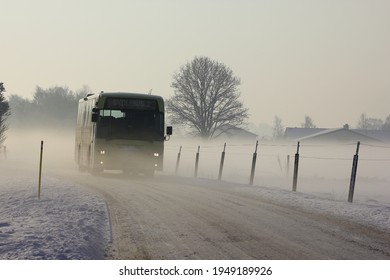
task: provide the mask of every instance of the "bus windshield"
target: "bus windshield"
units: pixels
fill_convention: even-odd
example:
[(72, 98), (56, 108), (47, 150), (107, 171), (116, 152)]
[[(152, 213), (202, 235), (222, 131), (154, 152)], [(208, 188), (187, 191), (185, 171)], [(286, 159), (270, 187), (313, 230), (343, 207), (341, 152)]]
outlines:
[(163, 125), (164, 123), (163, 114), (157, 111), (145, 110), (118, 110), (104, 109), (99, 111), (99, 119), (96, 128), (96, 138), (104, 138), (109, 140), (118, 139), (144, 140), (155, 141), (160, 141), (164, 139), (164, 129)]

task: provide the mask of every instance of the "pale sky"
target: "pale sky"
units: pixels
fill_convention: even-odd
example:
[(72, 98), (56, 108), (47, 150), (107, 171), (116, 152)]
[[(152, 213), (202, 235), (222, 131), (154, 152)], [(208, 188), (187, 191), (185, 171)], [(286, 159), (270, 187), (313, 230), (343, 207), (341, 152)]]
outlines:
[(283, 126), (299, 126), (308, 114), (318, 127), (340, 127), (346, 123), (356, 127), (361, 112), (370, 117), (385, 119), (390, 113), (390, 1), (382, 0), (164, 0), (0, 0), (0, 81), (5, 82), (6, 95), (17, 94), (28, 98), (32, 97), (36, 86), (47, 88), (57, 85), (76, 90), (87, 84), (94, 92), (107, 91), (149, 92), (153, 88), (153, 93), (168, 98), (174, 93), (171, 87), (172, 75), (184, 64), (197, 56), (206, 56), (225, 64), (241, 79), (241, 97), (250, 114), (249, 122), (272, 124), (275, 116), (281, 117)]

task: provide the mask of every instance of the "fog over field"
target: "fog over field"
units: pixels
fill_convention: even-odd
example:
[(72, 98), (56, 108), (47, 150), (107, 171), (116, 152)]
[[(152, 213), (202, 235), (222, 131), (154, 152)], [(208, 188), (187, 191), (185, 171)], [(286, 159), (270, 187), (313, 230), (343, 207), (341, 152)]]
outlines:
[(48, 129), (10, 129), (7, 134), (7, 138), (5, 145), (7, 148), (7, 163), (16, 165), (16, 166), (38, 171), (41, 141), (44, 141), (43, 160), (43, 170), (47, 170), (56, 169), (54, 170), (75, 168), (75, 164), (73, 159), (74, 147), (74, 130)]
[[(177, 171), (177, 176), (188, 177), (194, 177), (196, 156), (199, 146), (199, 160), (197, 177), (217, 180), (219, 173), (221, 154), (226, 143), (222, 180), (225, 181), (249, 184), (253, 155), (256, 145), (256, 141), (206, 141), (199, 139), (177, 138), (173, 135), (169, 141), (165, 142), (164, 165), (164, 175), (175, 175), (178, 153), (181, 146), (180, 162)], [(310, 193), (332, 200), (346, 201), (348, 196), (353, 157), (356, 151), (356, 143), (340, 144), (309, 144), (301, 143), (297, 192)], [(44, 140), (43, 165), (43, 172), (54, 171), (58, 173), (71, 171), (76, 174), (77, 167), (74, 160), (74, 130), (46, 129), (23, 130), (9, 129), (7, 143), (7, 164), (38, 171), (39, 163), (40, 141)], [(390, 191), (389, 186), (390, 176), (388, 172), (390, 164), (390, 148), (385, 145), (374, 145), (367, 143), (362, 143), (359, 152), (359, 160), (354, 201), (374, 203), (390, 203)], [(297, 149), (296, 142), (265, 142), (259, 141), (257, 152), (254, 185), (271, 187), (286, 190), (291, 190), (294, 167), (294, 157)]]
[[(342, 144), (329, 143), (315, 144), (309, 144), (301, 143), (298, 176), (298, 184), (297, 191), (302, 192), (313, 193), (334, 200), (346, 200), (348, 196), (352, 167), (352, 159), (356, 152), (356, 143)], [(389, 176), (387, 171), (390, 164), (390, 147), (383, 145), (374, 145), (362, 143), (360, 148), (357, 178), (355, 189), (355, 197), (361, 201), (390, 203)], [(165, 171), (172, 174), (176, 172), (177, 155), (181, 146), (180, 164), (177, 173), (182, 176), (194, 177), (196, 154), (200, 145), (199, 156), (198, 177), (218, 179), (221, 158), (224, 142), (209, 142), (195, 141), (187, 142), (174, 139), (166, 144), (166, 158)], [(297, 148), (297, 143), (289, 142), (260, 142), (257, 151), (256, 166), (254, 180), (254, 185), (267, 186), (288, 190), (292, 190), (292, 185), (294, 166), (294, 159)], [(227, 142), (222, 178), (223, 180), (241, 183), (249, 183), (253, 158), (256, 142)]]

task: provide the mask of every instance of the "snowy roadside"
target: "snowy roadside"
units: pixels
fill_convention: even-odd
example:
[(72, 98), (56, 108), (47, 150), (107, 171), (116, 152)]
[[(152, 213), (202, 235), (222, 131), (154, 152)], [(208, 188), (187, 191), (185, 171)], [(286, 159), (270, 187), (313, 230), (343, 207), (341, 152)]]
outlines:
[(197, 179), (185, 177), (176, 177), (174, 181), (179, 182), (181, 181), (205, 187), (228, 188), (237, 193), (245, 193), (250, 196), (268, 200), (272, 203), (300, 209), (308, 212), (320, 214), (327, 216), (332, 216), (342, 220), (351, 222), (378, 229), (386, 233), (390, 233), (390, 205), (386, 203), (381, 203), (376, 201), (368, 202), (364, 200), (361, 201), (357, 200), (352, 203), (330, 199), (329, 196), (318, 193), (305, 193), (288, 191), (280, 188), (255, 185), (242, 184), (231, 182), (206, 179)]
[(249, 186), (240, 187), (240, 191), (249, 193), (253, 196), (259, 196), (270, 200), (274, 202), (293, 207), (299, 208), (309, 212), (336, 217), (342, 220), (354, 222), (363, 225), (379, 229), (384, 231), (390, 233), (390, 205), (382, 203), (374, 202), (370, 203), (357, 201), (353, 203), (342, 201), (330, 200), (327, 196), (321, 197), (318, 193), (314, 194), (288, 191), (276, 188)]
[(390, 206), (385, 204), (377, 203), (365, 203), (357, 202), (351, 203), (344, 201), (337, 201), (328, 199), (327, 197), (323, 198), (318, 195), (288, 191), (275, 188), (262, 187), (255, 190), (252, 187), (248, 186), (241, 189), (241, 191), (251, 192), (253, 195), (257, 195), (279, 203), (303, 209), (307, 211), (324, 215), (337, 217), (343, 220), (354, 222), (359, 224), (376, 228), (386, 231), (390, 233)]
[(86, 188), (51, 177), (45, 177), (42, 183), (41, 200), (38, 199), (37, 176), (23, 172), (21, 176), (13, 172), (0, 175), (0, 259), (73, 259), (77, 260), (88, 259), (104, 259), (106, 249), (111, 237), (108, 213), (104, 199)]

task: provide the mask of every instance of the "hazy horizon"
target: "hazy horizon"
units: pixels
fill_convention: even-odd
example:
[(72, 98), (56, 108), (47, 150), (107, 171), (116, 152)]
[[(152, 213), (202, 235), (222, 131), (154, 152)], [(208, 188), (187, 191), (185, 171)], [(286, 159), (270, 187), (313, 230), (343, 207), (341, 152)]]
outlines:
[(368, 117), (384, 119), (390, 114), (390, 79), (390, 32), (389, 1), (342, 0), (336, 1), (281, 0), (277, 1), (226, 1), (221, 0), (209, 1), (148, 1), (132, 0), (100, 1), (6, 0), (2, 2), (2, 15), (0, 19), (0, 28), (2, 36), (0, 74), (0, 80), (6, 88), (6, 97), (15, 94), (28, 98), (32, 97), (36, 87), (68, 86), (73, 91), (88, 85), (93, 92), (108, 91), (152, 92), (168, 99), (174, 92), (170, 86), (173, 74), (184, 64), (197, 56), (206, 56), (225, 64), (241, 79), (241, 99), (249, 109), (250, 117), (248, 121), (255, 124), (266, 123), (272, 125), (275, 116), (280, 117), (284, 126), (300, 126), (306, 115), (310, 116), (318, 127), (341, 127), (346, 123), (356, 127), (361, 113), (366, 113)]

